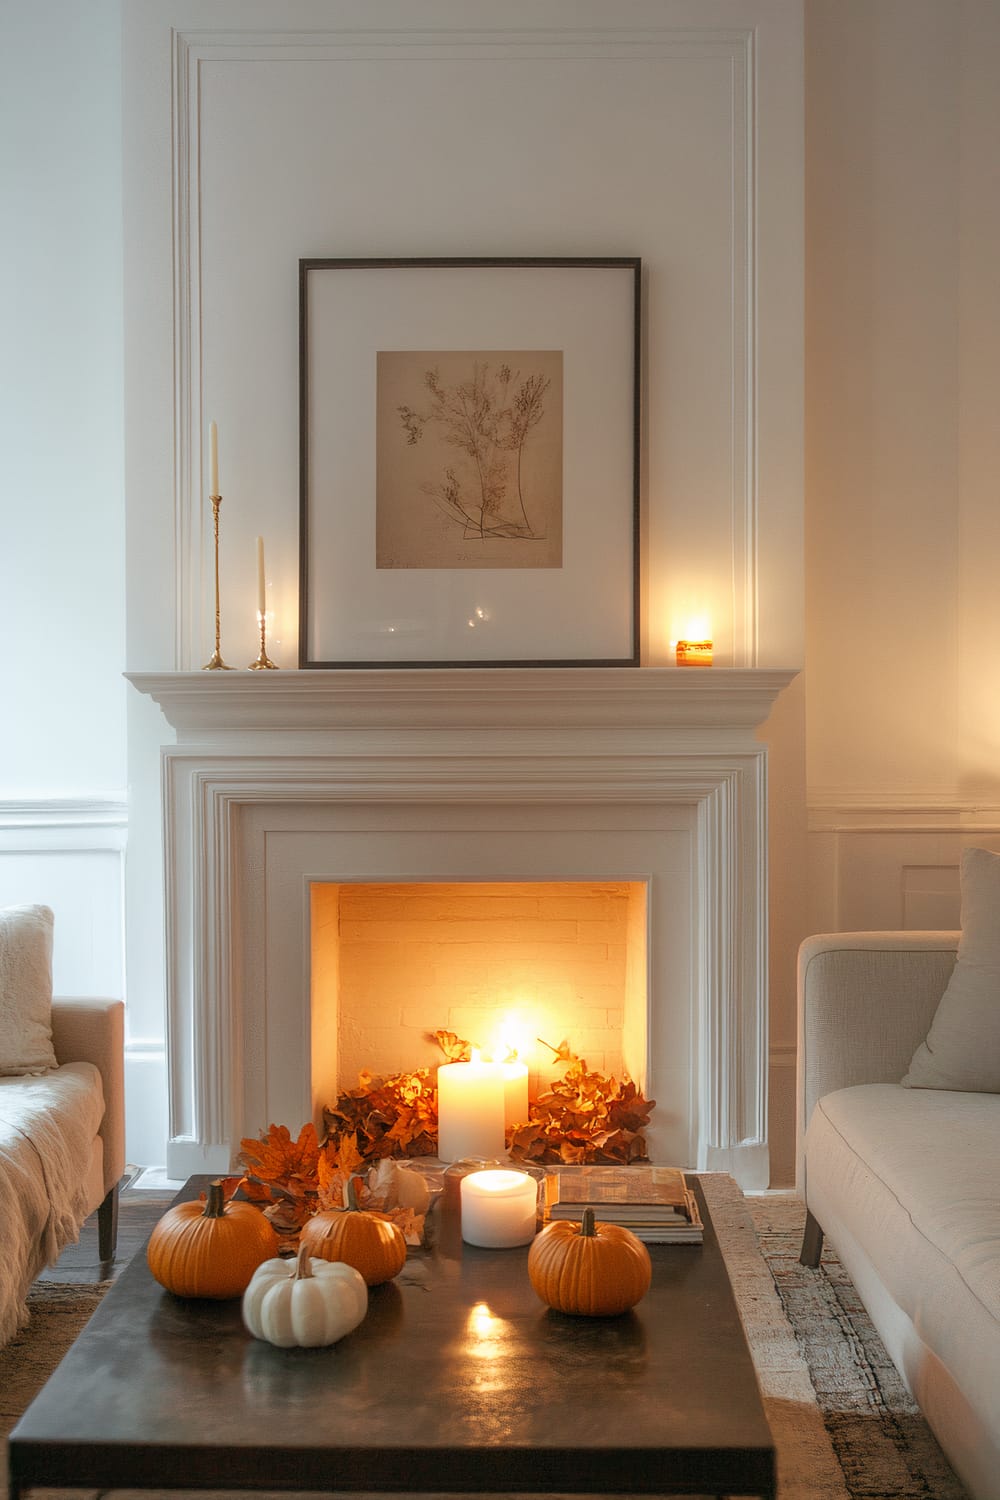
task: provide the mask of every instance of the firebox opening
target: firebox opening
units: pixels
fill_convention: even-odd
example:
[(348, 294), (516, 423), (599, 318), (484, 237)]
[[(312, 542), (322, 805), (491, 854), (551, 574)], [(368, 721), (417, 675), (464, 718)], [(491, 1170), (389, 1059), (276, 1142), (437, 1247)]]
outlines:
[(626, 1074), (644, 1091), (647, 1071), (647, 884), (642, 881), (462, 882), (442, 883), (312, 883), (311, 888), (312, 1095), (315, 1118), (345, 1089), (355, 1087), (362, 1069), (377, 1076), (436, 1066), (446, 1060), (432, 1033), (447, 1030), (498, 1059), (515, 1050), (528, 1069), (530, 1099), (562, 1072), (551, 1050), (565, 1041), (592, 1069), (619, 1079)]

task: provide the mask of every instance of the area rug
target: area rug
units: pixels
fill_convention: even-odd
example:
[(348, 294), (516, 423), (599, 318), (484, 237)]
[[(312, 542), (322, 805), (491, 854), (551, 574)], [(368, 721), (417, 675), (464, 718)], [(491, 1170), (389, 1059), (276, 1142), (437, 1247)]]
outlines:
[(805, 1214), (801, 1200), (766, 1194), (745, 1199), (769, 1273), (806, 1364), (819, 1409), (849, 1495), (860, 1500), (966, 1500), (966, 1494), (887, 1353), (849, 1277), (829, 1241), (825, 1242), (820, 1268), (811, 1270), (798, 1262)]
[[(805, 1209), (796, 1199), (768, 1195), (745, 1198), (726, 1174), (706, 1174), (702, 1180), (754, 1359), (778, 1454), (779, 1500), (968, 1500), (897, 1375), (835, 1254), (826, 1247), (820, 1269), (812, 1271), (797, 1263)], [(5, 1437), (91, 1315), (110, 1283), (87, 1286), (39, 1281), (30, 1296), (31, 1324), (0, 1353), (0, 1431)], [(32, 1500), (74, 1495), (92, 1500), (96, 1491), (35, 1491)], [(180, 1500), (179, 1492), (146, 1493), (146, 1500)], [(6, 1441), (0, 1481), (6, 1481)], [(212, 1500), (213, 1493), (202, 1492), (199, 1500)]]

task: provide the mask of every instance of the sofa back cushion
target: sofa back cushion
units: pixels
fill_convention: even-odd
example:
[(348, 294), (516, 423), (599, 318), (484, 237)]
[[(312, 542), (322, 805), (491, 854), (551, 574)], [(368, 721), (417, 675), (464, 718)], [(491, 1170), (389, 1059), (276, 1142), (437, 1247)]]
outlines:
[(975, 847), (963, 852), (961, 868), (961, 932), (956, 965), (925, 1039), (916, 1050), (902, 1082), (906, 1087), (1000, 1093), (1000, 856)]
[(51, 908), (40, 905), (19, 905), (0, 909), (0, 1075), (42, 1074), (58, 1065), (52, 1041), (51, 1018), (52, 992), (52, 961), (54, 918)]

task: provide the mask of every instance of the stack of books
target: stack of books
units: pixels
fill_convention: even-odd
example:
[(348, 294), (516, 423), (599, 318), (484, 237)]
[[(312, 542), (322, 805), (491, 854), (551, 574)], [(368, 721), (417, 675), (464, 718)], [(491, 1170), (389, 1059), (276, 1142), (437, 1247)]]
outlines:
[(648, 1243), (702, 1243), (703, 1227), (696, 1200), (681, 1169), (641, 1165), (619, 1167), (583, 1165), (560, 1167), (553, 1173), (547, 1190), (549, 1220), (580, 1220), (586, 1207), (593, 1207), (596, 1221), (626, 1226), (640, 1239)]

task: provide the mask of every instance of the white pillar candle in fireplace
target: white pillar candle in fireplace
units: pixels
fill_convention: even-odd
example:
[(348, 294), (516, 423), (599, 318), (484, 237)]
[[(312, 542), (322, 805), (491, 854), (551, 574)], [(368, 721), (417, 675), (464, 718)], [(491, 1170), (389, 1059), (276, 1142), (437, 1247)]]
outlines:
[(473, 1048), (471, 1061), (440, 1065), (437, 1074), (438, 1100), (438, 1155), (441, 1160), (451, 1162), (467, 1157), (497, 1158), (503, 1155), (505, 1148), (504, 1080), (500, 1065), (481, 1061), (477, 1051)]
[(505, 1127), (509, 1130), (513, 1125), (526, 1123), (528, 1119), (528, 1067), (517, 1059), (501, 1063), (504, 1079), (505, 1103)]
[(529, 1243), (534, 1237), (536, 1224), (537, 1184), (532, 1178), (521, 1172), (502, 1169), (474, 1172), (461, 1180), (461, 1238), (470, 1245), (489, 1248), (509, 1248)]

